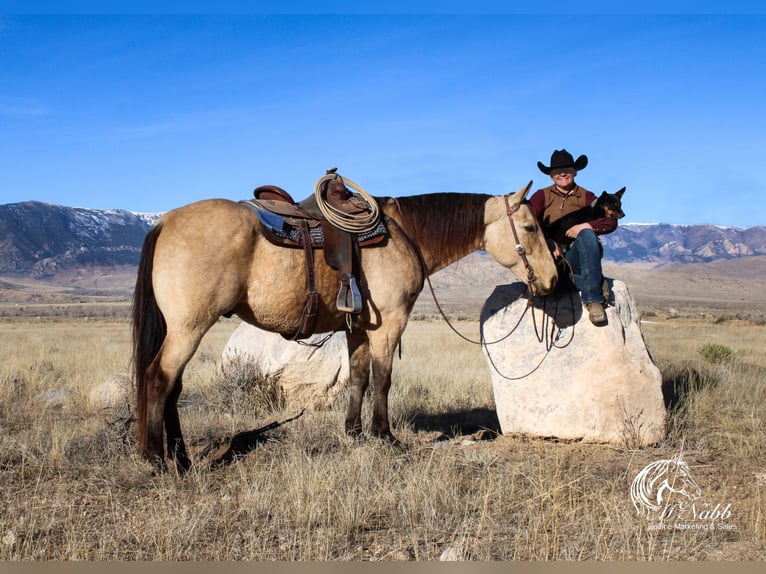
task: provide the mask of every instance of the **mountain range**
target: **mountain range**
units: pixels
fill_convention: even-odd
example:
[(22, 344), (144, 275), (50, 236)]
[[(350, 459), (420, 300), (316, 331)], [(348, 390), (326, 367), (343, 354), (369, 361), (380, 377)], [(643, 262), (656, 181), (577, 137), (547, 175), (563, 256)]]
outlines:
[[(105, 210), (68, 207), (33, 201), (0, 205), (0, 275), (21, 276), (33, 278), (50, 277), (62, 272), (84, 267), (106, 267), (124, 265), (137, 265), (142, 243), (148, 229), (160, 214), (145, 214), (119, 210)], [(605, 259), (616, 263), (643, 263), (655, 267), (671, 264), (700, 263), (766, 254), (766, 226), (743, 228), (708, 225), (634, 224), (621, 224), (612, 234), (602, 236)]]
[[(144, 214), (121, 210), (101, 210), (69, 207), (29, 201), (0, 206), (0, 315), (23, 316), (44, 313), (78, 313), (82, 314), (125, 313), (125, 303), (131, 300), (143, 238), (159, 214)], [(705, 307), (709, 311), (766, 316), (766, 304), (762, 286), (766, 276), (766, 227), (738, 228), (706, 225), (632, 224), (623, 224), (613, 233), (602, 237), (605, 251), (604, 271), (607, 276), (626, 282), (640, 303), (649, 309), (661, 305), (678, 309)], [(454, 316), (477, 317), (483, 303), (496, 286), (516, 279), (484, 252), (476, 252), (435, 274), (432, 279), (442, 307)], [(424, 290), (416, 303), (415, 315), (431, 316), (436, 312), (430, 293)]]
[(601, 236), (605, 249), (605, 259), (620, 263), (645, 262), (660, 264), (699, 263), (758, 255), (766, 255), (766, 227), (762, 226), (742, 228), (704, 224), (694, 225), (646, 224), (628, 224), (620, 225), (612, 234)]
[(0, 205), (0, 274), (38, 278), (50, 277), (75, 268), (92, 266), (105, 267), (120, 265), (137, 265), (144, 236), (157, 215), (149, 215), (120, 210), (103, 210), (68, 207), (33, 201)]
[[(0, 275), (40, 279), (52, 277), (60, 273), (86, 267), (137, 266), (144, 235), (160, 214), (143, 214), (120, 210), (103, 210), (62, 206), (33, 201), (0, 205)], [(602, 237), (605, 250), (605, 260), (620, 264), (639, 263), (654, 267), (676, 264), (701, 263), (761, 255), (766, 255), (766, 226), (743, 228), (710, 225), (632, 224), (621, 224), (615, 232)]]

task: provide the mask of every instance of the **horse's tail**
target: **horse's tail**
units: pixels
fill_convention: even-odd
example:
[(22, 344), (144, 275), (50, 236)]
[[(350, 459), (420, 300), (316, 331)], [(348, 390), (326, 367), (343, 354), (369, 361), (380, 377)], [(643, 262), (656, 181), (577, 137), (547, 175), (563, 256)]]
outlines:
[(147, 369), (157, 354), (166, 336), (166, 324), (156, 302), (152, 281), (153, 262), (156, 243), (162, 228), (161, 224), (157, 224), (149, 230), (144, 242), (140, 259), (133, 299), (132, 320), (133, 356), (134, 377), (136, 388), (136, 399), (139, 451), (143, 453), (147, 438)]

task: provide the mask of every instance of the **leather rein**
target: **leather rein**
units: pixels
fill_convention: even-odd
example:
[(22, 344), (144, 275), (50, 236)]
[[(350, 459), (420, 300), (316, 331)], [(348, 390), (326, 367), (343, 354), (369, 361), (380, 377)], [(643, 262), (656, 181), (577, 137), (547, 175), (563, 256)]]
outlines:
[[(439, 302), (427, 271), (427, 267), (420, 250), (414, 241), (409, 237), (395, 220), (389, 218), (389, 223), (394, 227), (417, 258), (422, 269), (424, 281), (428, 286), (434, 302), (440, 314), (450, 329), (462, 339), (469, 343), (484, 346), (490, 363), (500, 377), (509, 380), (520, 380), (530, 375), (540, 367), (553, 348), (565, 348), (573, 341), (575, 329), (573, 324), (569, 340), (562, 345), (557, 344), (561, 336), (561, 329), (556, 328), (556, 323), (546, 311), (546, 303), (547, 299), (543, 298), (543, 309), (542, 324), (538, 327), (537, 320), (535, 314), (533, 298), (528, 298), (526, 306), (515, 324), (505, 336), (493, 341), (485, 341), (483, 329), (481, 331), (481, 337), (478, 341), (467, 337), (457, 330), (447, 316)], [(528, 312), (531, 313), (535, 334), (538, 341), (545, 344), (545, 352), (539, 363), (528, 372), (520, 376), (510, 376), (501, 372), (490, 355), (488, 346), (497, 344), (509, 338), (517, 329)], [(525, 266), (529, 283), (537, 279), (527, 255), (526, 250), (520, 241), (516, 226), (512, 216), (520, 208), (521, 203), (513, 208), (508, 200), (510, 196), (506, 195), (504, 199), (507, 215), (515, 242), (515, 248)], [(557, 316), (558, 306), (557, 302), (553, 317)]]
[[(389, 222), (398, 232), (418, 260), (423, 274), (423, 280), (428, 286), (434, 302), (441, 316), (452, 331), (465, 341), (477, 345), (491, 345), (499, 343), (509, 337), (517, 328), (529, 308), (533, 307), (532, 298), (528, 299), (527, 305), (518, 322), (508, 334), (496, 341), (486, 342), (482, 334), (481, 340), (475, 340), (465, 336), (456, 329), (447, 316), (439, 302), (427, 271), (427, 267), (421, 252), (417, 245), (394, 219), (389, 218)], [(519, 210), (523, 202), (512, 208), (509, 201), (510, 195), (504, 195), (504, 201), (507, 215), (515, 242), (515, 248), (527, 270), (527, 278), (529, 282), (536, 280), (536, 276), (527, 256), (526, 250), (520, 241), (516, 226), (512, 216), (515, 212)], [(544, 332), (542, 336), (538, 334), (538, 340), (542, 341), (544, 337)], [(402, 212), (396, 201), (397, 209)], [(535, 330), (537, 334), (537, 326), (535, 321)], [(534, 322), (534, 311), (532, 311), (533, 320)]]

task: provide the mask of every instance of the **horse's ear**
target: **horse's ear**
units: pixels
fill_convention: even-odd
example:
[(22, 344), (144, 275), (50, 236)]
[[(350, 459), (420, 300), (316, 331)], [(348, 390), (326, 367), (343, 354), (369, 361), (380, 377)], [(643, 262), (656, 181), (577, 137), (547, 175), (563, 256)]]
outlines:
[(522, 196), (522, 199), (526, 198), (527, 193), (528, 193), (531, 188), (533, 184), (533, 180), (530, 180), (524, 189), (524, 192)]
[(526, 185), (510, 196), (510, 204), (518, 206), (525, 200), (526, 196), (530, 189), (534, 181), (530, 180), (530, 182)]

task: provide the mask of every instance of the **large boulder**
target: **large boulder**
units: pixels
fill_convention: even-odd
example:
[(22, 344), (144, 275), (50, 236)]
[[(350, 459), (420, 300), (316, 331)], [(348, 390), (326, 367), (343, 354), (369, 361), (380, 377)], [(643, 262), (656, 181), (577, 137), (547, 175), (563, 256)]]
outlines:
[(498, 286), (485, 303), (481, 317), (483, 337), (487, 344), (483, 347), (490, 369), (498, 417), (503, 434), (520, 433), (538, 436), (642, 446), (658, 442), (664, 436), (666, 413), (662, 391), (662, 378), (646, 347), (635, 302), (624, 283), (607, 279), (613, 301), (607, 308), (608, 325), (599, 328), (591, 324), (577, 292), (563, 293), (532, 299), (534, 305), (527, 309), (528, 299), (525, 286), (520, 283)]
[(251, 362), (258, 366), (258, 371), (263, 375), (275, 378), (281, 386), (288, 402), (311, 408), (326, 408), (334, 403), (340, 391), (347, 386), (349, 378), (349, 365), (346, 334), (342, 332), (315, 335), (300, 342), (289, 340), (278, 334), (263, 330), (244, 322), (231, 335), (222, 353), (222, 367), (241, 361)]

